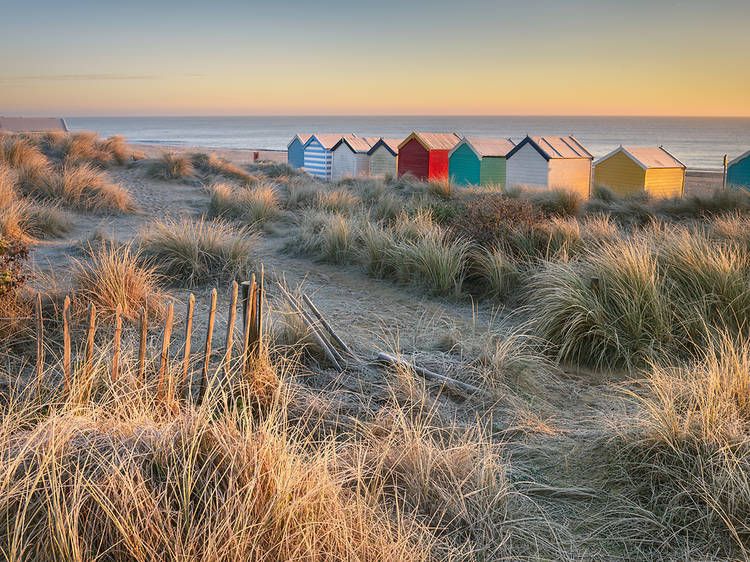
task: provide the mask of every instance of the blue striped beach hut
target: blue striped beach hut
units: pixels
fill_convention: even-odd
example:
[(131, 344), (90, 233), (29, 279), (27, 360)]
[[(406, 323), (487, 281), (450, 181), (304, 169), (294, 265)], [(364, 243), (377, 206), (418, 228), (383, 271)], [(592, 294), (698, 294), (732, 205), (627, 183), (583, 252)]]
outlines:
[(287, 146), (288, 163), (291, 167), (298, 168), (302, 168), (304, 165), (304, 145), (309, 139), (311, 135), (306, 134), (296, 133)]
[(332, 165), (332, 149), (344, 135), (336, 134), (312, 134), (304, 146), (304, 169), (313, 176), (326, 181), (331, 181)]

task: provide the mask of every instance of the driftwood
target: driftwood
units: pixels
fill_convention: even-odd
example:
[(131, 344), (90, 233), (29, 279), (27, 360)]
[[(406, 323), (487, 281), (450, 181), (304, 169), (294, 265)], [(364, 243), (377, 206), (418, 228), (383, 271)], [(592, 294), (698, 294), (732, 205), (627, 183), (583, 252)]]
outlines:
[(321, 324), (339, 346), (350, 356), (355, 360), (360, 361), (360, 359), (338, 335), (316, 307), (315, 306), (307, 295), (303, 293), (302, 297), (304, 301), (308, 306)]
[(416, 365), (402, 358), (383, 352), (379, 352), (377, 356), (378, 360), (389, 364), (395, 366), (411, 370), (429, 380), (460, 389), (471, 394), (486, 395), (488, 393), (477, 387), (445, 376)]
[(308, 317), (293, 297), (282, 287), (282, 293), (292, 308), (293, 312), (297, 313), (311, 332), (313, 337), (320, 346), (328, 359), (339, 372), (344, 371), (336, 357), (337, 352), (333, 349), (331, 345), (320, 332), (317, 327)]

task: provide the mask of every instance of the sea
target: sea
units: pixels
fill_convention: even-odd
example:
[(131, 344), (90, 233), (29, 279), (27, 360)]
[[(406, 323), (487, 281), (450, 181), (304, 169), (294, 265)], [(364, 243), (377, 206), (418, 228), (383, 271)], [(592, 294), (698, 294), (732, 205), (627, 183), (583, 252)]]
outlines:
[(455, 132), (460, 135), (482, 137), (504, 137), (518, 141), (527, 135), (574, 135), (597, 157), (603, 156), (619, 146), (663, 146), (690, 168), (702, 170), (721, 170), (725, 154), (730, 160), (750, 149), (750, 118), (662, 117), (460, 116), (239, 116), (151, 117), (71, 117), (65, 119), (72, 130), (97, 131), (101, 136), (122, 135), (134, 143), (259, 150), (284, 150), (295, 133), (353, 133), (358, 135), (392, 138), (406, 137), (411, 131), (440, 132)]

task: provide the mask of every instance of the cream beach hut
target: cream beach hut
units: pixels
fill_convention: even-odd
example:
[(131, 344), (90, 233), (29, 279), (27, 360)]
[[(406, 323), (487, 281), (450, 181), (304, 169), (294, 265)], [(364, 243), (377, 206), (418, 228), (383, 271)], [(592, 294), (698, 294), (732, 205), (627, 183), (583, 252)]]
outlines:
[(396, 177), (398, 170), (397, 166), (398, 148), (403, 139), (381, 138), (375, 142), (368, 153), (370, 158), (370, 175), (374, 177), (384, 177), (388, 175)]
[(592, 154), (573, 136), (558, 137), (542, 136), (527, 136), (514, 147), (506, 156), (507, 186), (525, 186), (549, 189), (565, 189), (576, 193), (585, 198), (589, 197), (591, 180)]

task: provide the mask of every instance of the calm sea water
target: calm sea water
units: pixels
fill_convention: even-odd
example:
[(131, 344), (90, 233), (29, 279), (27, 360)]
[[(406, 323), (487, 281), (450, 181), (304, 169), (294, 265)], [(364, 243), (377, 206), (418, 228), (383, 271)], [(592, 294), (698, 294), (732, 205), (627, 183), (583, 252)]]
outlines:
[(105, 136), (121, 133), (131, 142), (224, 148), (263, 149), (284, 149), (295, 132), (354, 133), (361, 136), (403, 137), (415, 130), (438, 132), (456, 132), (462, 136), (509, 137), (517, 141), (527, 135), (574, 135), (596, 156), (602, 156), (620, 145), (645, 146), (662, 145), (691, 168), (708, 169), (721, 169), (723, 155), (728, 154), (730, 159), (750, 149), (750, 118), (597, 117), (485, 116), (429, 117), (425, 116), (353, 117), (245, 117), (95, 117), (66, 118), (71, 129), (96, 131)]

